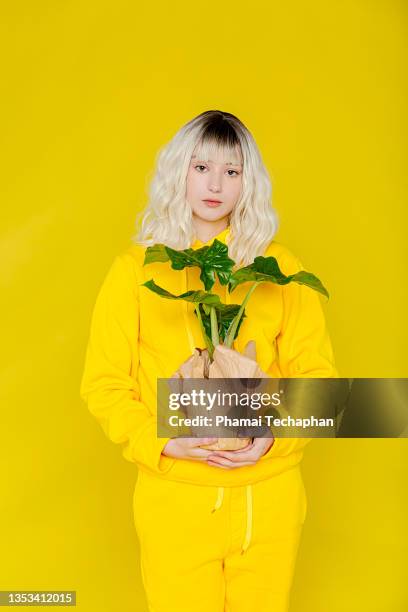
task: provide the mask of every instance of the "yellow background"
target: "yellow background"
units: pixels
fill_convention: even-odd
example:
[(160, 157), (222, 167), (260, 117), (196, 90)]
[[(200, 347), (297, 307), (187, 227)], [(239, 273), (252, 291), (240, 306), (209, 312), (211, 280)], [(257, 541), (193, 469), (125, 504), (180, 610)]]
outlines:
[[(3, 65), (1, 82), (2, 146), (1, 308), (2, 338), (1, 391), (1, 589), (77, 590), (78, 608), (87, 612), (146, 611), (131, 504), (137, 467), (122, 460), (120, 448), (107, 441), (79, 398), (79, 387), (91, 312), (97, 291), (114, 256), (128, 244), (137, 212), (145, 205), (147, 185), (157, 151), (186, 121), (206, 109), (221, 109), (237, 114), (254, 134), (272, 178), (282, 228), (277, 235), (328, 288), (332, 297), (324, 305), (341, 375), (355, 377), (407, 377), (406, 338), (406, 126), (406, 5), (402, 0), (266, 1), (242, 2), (51, 1), (11, 2), (0, 21)], [(397, 612), (407, 609), (407, 591), (403, 576), (407, 555), (406, 440), (319, 440), (309, 447), (302, 466), (310, 503), (293, 590), (292, 612)]]

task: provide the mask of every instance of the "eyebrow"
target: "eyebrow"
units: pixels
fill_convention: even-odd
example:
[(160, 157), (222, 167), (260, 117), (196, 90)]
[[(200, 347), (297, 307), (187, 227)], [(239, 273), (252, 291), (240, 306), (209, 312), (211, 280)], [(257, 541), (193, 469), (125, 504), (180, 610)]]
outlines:
[[(242, 163), (225, 162), (224, 165), (243, 166), (242, 165)], [(214, 163), (216, 163), (211, 160), (208, 160), (209, 162)], [(192, 158), (196, 158), (196, 156), (194, 155), (192, 155)], [(204, 160), (200, 160), (201, 161), (206, 161)], [(199, 157), (198, 159), (199, 161)]]

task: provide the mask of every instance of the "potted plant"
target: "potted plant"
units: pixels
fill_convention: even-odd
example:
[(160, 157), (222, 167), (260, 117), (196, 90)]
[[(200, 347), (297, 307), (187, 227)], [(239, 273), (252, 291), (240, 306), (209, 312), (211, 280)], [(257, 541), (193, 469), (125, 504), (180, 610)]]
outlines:
[[(203, 288), (188, 291), (176, 296), (158, 285), (151, 279), (141, 284), (163, 298), (175, 300), (185, 300), (194, 304), (195, 312), (201, 328), (205, 349), (197, 348), (194, 353), (183, 365), (175, 375), (181, 378), (218, 377), (230, 376), (225, 367), (221, 369), (214, 357), (214, 352), (217, 346), (227, 347), (221, 352), (231, 358), (231, 375), (250, 378), (266, 376), (256, 363), (254, 344), (247, 345), (244, 355), (248, 357), (248, 370), (237, 373), (233, 361), (235, 352), (231, 350), (246, 314), (245, 309), (250, 298), (258, 285), (267, 282), (283, 285), (293, 282), (305, 285), (327, 297), (330, 295), (317, 277), (311, 273), (303, 270), (287, 276), (282, 273), (275, 257), (257, 256), (251, 264), (233, 271), (235, 263), (228, 255), (228, 247), (216, 238), (211, 245), (195, 249), (175, 250), (163, 244), (156, 244), (146, 249), (144, 265), (155, 262), (170, 263), (173, 269), (182, 270), (187, 267), (197, 267), (201, 270), (200, 277)], [(228, 285), (228, 292), (232, 293), (239, 284), (251, 283), (241, 304), (224, 304), (218, 295), (211, 292), (217, 276), (221, 285)], [(208, 448), (229, 450), (240, 448), (247, 445), (248, 439), (221, 438), (215, 443), (204, 447)]]

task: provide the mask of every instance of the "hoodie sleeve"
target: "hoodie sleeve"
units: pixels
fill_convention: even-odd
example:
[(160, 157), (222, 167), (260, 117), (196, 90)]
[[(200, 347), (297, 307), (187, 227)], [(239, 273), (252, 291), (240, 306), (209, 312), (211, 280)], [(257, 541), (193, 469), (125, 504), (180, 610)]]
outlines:
[(162, 467), (161, 452), (169, 438), (156, 438), (156, 419), (141, 400), (137, 375), (139, 363), (139, 314), (138, 281), (132, 256), (128, 254), (122, 254), (115, 258), (99, 291), (93, 311), (80, 392), (81, 397), (87, 404), (89, 410), (99, 423), (107, 437), (115, 443), (126, 443), (122, 453), (126, 460), (142, 465), (156, 472), (162, 473), (172, 467), (170, 461), (166, 470)]
[[(306, 286), (294, 282), (282, 286), (282, 299), (283, 313), (280, 333), (276, 339), (276, 344), (280, 370), (283, 378), (335, 378), (339, 376), (335, 366), (332, 347), (328, 332), (322, 307), (320, 294)], [(284, 456), (303, 449), (311, 440), (310, 438), (276, 438), (268, 456)], [(280, 268), (285, 275), (290, 275), (304, 269), (300, 261), (287, 250), (278, 260)]]

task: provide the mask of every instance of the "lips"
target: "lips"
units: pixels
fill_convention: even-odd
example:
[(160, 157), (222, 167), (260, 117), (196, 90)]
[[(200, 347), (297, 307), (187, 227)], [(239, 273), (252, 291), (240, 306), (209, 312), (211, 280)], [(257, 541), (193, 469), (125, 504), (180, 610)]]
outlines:
[(219, 207), (222, 202), (218, 200), (203, 200), (203, 201), (207, 206), (212, 207)]

